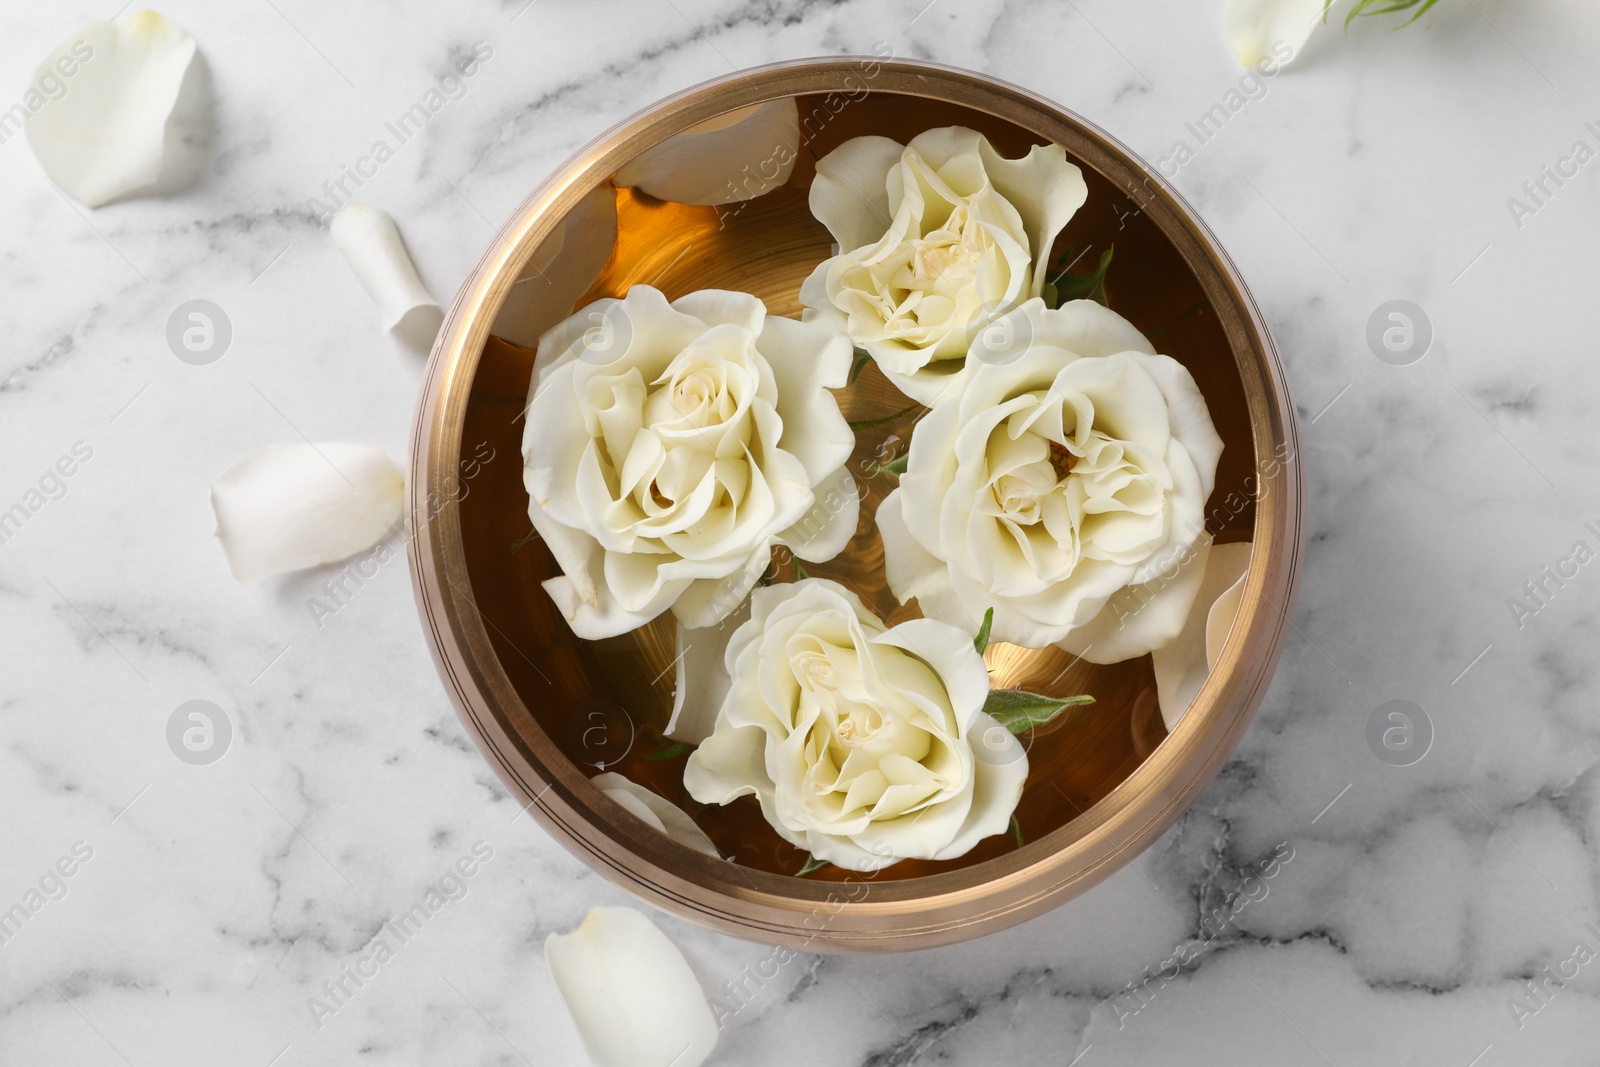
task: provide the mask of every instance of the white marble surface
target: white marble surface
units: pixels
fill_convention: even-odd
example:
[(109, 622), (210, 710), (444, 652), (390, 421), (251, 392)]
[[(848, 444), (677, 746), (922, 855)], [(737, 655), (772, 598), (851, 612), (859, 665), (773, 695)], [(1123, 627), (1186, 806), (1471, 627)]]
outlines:
[[(246, 589), (234, 584), (210, 531), (206, 486), (229, 461), (266, 444), (306, 437), (374, 442), (403, 457), (422, 355), (377, 333), (368, 303), (305, 204), (478, 39), (495, 51), (469, 85), (361, 193), (395, 214), (434, 292), (452, 294), (501, 218), (574, 148), (652, 99), (741, 65), (890, 44), (899, 53), (983, 69), (1064, 102), (1156, 160), (1240, 77), (1220, 37), (1221, 0), (935, 0), (584, 0), (350, 3), (173, 1), (164, 8), (198, 38), (216, 98), (206, 170), (186, 192), (81, 211), (51, 190), (21, 137), (0, 146), (0, 508), (9, 507), (80, 440), (94, 455), (0, 552), (0, 908), (19, 902), (78, 841), (93, 854), (0, 950), (0, 1062), (12, 1065), (582, 1063), (582, 1050), (541, 960), (544, 935), (574, 925), (590, 904), (624, 899), (522, 817), (462, 734), (425, 653), (403, 564), (389, 564), (319, 630), (305, 603), (337, 568)], [(1311, 484), (1309, 561), (1289, 647), (1264, 708), (1225, 773), (1169, 835), (1103, 886), (1020, 929), (914, 958), (803, 958), (785, 968), (731, 1021), (714, 1062), (730, 1064), (1481, 1064), (1594, 1064), (1600, 1035), (1598, 963), (1518, 1021), (1507, 1002), (1595, 935), (1600, 809), (1600, 568), (1584, 567), (1519, 628), (1506, 602), (1600, 520), (1593, 444), (1600, 162), (1588, 164), (1518, 229), (1505, 202), (1600, 120), (1600, 12), (1571, 0), (1444, 0), (1416, 28), (1323, 30), (1304, 59), (1240, 112), (1174, 179), (1230, 248), (1274, 326), (1299, 406)], [(467, 889), (318, 1029), (306, 1001), (480, 839), (494, 849)], [(36, 58), (80, 23), (113, 14), (110, 3), (3, 1), (0, 105), (21, 96)], [(1363, 338), (1373, 308), (1397, 297), (1425, 307), (1438, 333), (1431, 353), (1408, 368), (1380, 363)], [(1437, 731), (1428, 757), (1405, 769), (1380, 763), (1364, 740), (1371, 711), (1392, 698), (1422, 705)], [(225, 759), (205, 768), (178, 762), (164, 740), (172, 709), (197, 697), (226, 707), (236, 731)], [(163, 340), (168, 314), (195, 297), (224, 307), (235, 332), (230, 352), (208, 368), (179, 363)], [(768, 952), (661, 918), (712, 990)], [(1209, 943), (1194, 930), (1281, 841), (1294, 855)], [(1181, 947), (1195, 960), (1144, 1003), (1126, 991)]]

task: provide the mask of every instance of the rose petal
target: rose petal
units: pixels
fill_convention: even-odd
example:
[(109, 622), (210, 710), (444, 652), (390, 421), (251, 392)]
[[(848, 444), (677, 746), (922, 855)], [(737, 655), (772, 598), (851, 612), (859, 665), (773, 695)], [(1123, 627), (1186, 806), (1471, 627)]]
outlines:
[[(815, 178), (808, 193), (809, 206), (812, 213), (829, 231), (842, 250), (846, 251), (877, 243), (893, 222), (886, 181), (890, 170), (900, 162), (905, 146), (886, 137), (864, 136), (847, 141), (818, 161)], [(810, 306), (823, 307), (825, 302), (820, 301)]]
[(618, 170), (614, 180), (619, 187), (635, 187), (657, 199), (686, 204), (712, 206), (751, 199), (784, 185), (788, 181), (798, 154), (799, 133), (798, 108), (792, 97), (740, 108), (701, 123), (649, 149)]
[(801, 459), (808, 476), (816, 483), (847, 461), (855, 445), (855, 437), (829, 390), (846, 387), (853, 355), (848, 337), (824, 325), (773, 316), (766, 318), (757, 343), (771, 369), (778, 392), (777, 408), (784, 421), (781, 446)]
[(664, 798), (615, 772), (604, 772), (589, 781), (604, 794), (658, 831), (691, 848), (719, 859), (721, 855), (709, 838), (684, 811)]
[(975, 757), (973, 790), (967, 818), (951, 842), (934, 856), (937, 861), (962, 856), (984, 838), (1006, 832), (1021, 796), (1029, 769), (1026, 751), (1018, 738), (987, 713), (980, 711), (967, 729)]
[(717, 1041), (717, 1025), (698, 980), (679, 950), (654, 923), (638, 911), (625, 907), (594, 907), (572, 934), (552, 934), (545, 941), (546, 962), (596, 1067), (698, 1067), (710, 1054)]
[[(972, 635), (955, 626), (925, 618), (903, 622), (872, 638), (873, 642), (904, 649), (923, 661), (940, 677), (952, 707), (962, 711), (970, 709), (976, 714), (982, 707), (990, 691), (990, 678), (981, 656), (976, 650)], [(968, 723), (962, 723), (963, 732), (971, 728)]]
[(677, 741), (699, 746), (712, 733), (717, 715), (731, 685), (731, 679), (725, 664), (727, 646), (733, 634), (750, 616), (750, 600), (747, 596), (734, 611), (712, 627), (690, 628), (679, 622), (676, 628), (675, 682), (673, 710), (663, 734)]
[(855, 534), (859, 522), (860, 490), (848, 468), (841, 467), (815, 487), (816, 502), (801, 519), (782, 533), (779, 539), (804, 561), (820, 563), (830, 561), (842, 551)]
[[(1212, 546), (1206, 562), (1205, 572), (1192, 609), (1178, 637), (1165, 647), (1153, 650), (1152, 657), (1160, 707), (1168, 731), (1173, 730), (1191, 705), (1215, 664), (1220, 647), (1237, 610), (1243, 581), (1251, 556), (1251, 543), (1246, 542)], [(1210, 648), (1210, 634), (1214, 628), (1220, 636), (1215, 651)]]
[[(604, 270), (615, 245), (617, 233), (616, 192), (607, 185), (596, 188), (578, 202), (560, 225), (541, 243), (513, 285), (489, 332), (522, 347), (536, 347), (544, 333), (571, 315), (575, 305)], [(585, 326), (604, 326), (603, 315), (598, 311)]]
[(26, 130), (31, 147), (50, 180), (71, 196), (92, 208), (155, 183), (161, 175), (167, 125), (196, 50), (195, 41), (177, 24), (154, 11), (139, 11), (108, 22), (91, 23), (55, 47), (36, 71), (33, 85), (47, 76), (60, 80), (69, 66), (77, 68), (66, 80), (66, 93), (35, 108)]
[(564, 575), (545, 580), (542, 586), (578, 636), (588, 640), (598, 640), (623, 634), (645, 625), (661, 613), (682, 590), (688, 587), (688, 582), (664, 583), (656, 596), (641, 608), (630, 610), (615, 599), (607, 587), (596, 585), (593, 589), (595, 600), (587, 601), (572, 579)]
[[(1242, 560), (1234, 559), (1229, 567), (1221, 568), (1225, 576), (1231, 568), (1237, 568), (1238, 576), (1212, 603), (1207, 613), (1205, 628), (1205, 649), (1208, 668), (1215, 668), (1242, 602), (1245, 578), (1249, 563), (1249, 552), (1234, 552), (1230, 556), (1243, 556)], [(1215, 546), (1214, 553), (1232, 546)], [(1219, 564), (1208, 561), (1208, 571)]]
[(692, 628), (713, 627), (735, 612), (747, 599), (750, 591), (770, 565), (772, 552), (769, 546), (764, 545), (751, 555), (743, 568), (724, 578), (702, 578), (692, 581), (671, 605), (675, 616), (682, 625)]
[(392, 330), (414, 309), (439, 307), (421, 281), (392, 218), (382, 209), (359, 203), (347, 203), (336, 214), (329, 226), (335, 243), (378, 309), (381, 328), (385, 333)]
[(1164, 554), (1163, 573), (1143, 584), (1126, 586), (1110, 598), (1099, 614), (1058, 641), (1059, 647), (1092, 663), (1109, 664), (1140, 656), (1171, 643), (1181, 632), (1193, 606), (1206, 570), (1206, 560), (1211, 547), (1211, 535), (1204, 534), (1191, 546)]
[(1202, 488), (1198, 498), (1202, 502), (1210, 497), (1215, 481), (1215, 473), (1224, 445), (1214, 426), (1204, 397), (1188, 369), (1169, 356), (1152, 356), (1144, 359), (1141, 364), (1160, 386), (1167, 403), (1172, 436), (1184, 445), (1200, 477)]
[[(1325, 19), (1326, 0), (1229, 0), (1224, 21), (1225, 36), (1238, 55), (1241, 65), (1251, 67), (1271, 57), (1286, 65), (1299, 53), (1318, 23)], [(1289, 55), (1282, 56), (1285, 46)]]
[(904, 506), (908, 498), (902, 486), (891, 492), (880, 505), (874, 517), (884, 546), (885, 575), (891, 590), (902, 604), (916, 598), (924, 615), (958, 627), (976, 629), (982, 619), (973, 617), (952, 588), (947, 564), (930, 553), (913, 534), (904, 514)]
[(266, 576), (338, 561), (373, 545), (393, 529), (402, 516), (404, 476), (384, 452), (365, 446), (339, 443), (274, 445), (230, 466), (210, 488), (216, 528), (236, 580), (253, 585)]

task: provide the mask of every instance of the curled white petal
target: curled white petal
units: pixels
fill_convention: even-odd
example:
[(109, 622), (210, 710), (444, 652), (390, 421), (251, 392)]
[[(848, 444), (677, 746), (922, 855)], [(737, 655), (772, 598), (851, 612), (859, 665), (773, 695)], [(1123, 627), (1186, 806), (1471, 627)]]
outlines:
[(618, 227), (615, 190), (603, 185), (588, 193), (536, 250), (507, 295), (490, 333), (522, 347), (536, 347), (542, 334), (572, 314), (575, 305), (603, 271), (615, 245)]
[(641, 153), (616, 173), (615, 182), (620, 187), (635, 187), (658, 199), (692, 205), (720, 205), (755, 198), (787, 183), (797, 157), (799, 137), (798, 109), (794, 99), (787, 97), (733, 110), (692, 127)]
[(404, 481), (400, 471), (384, 452), (365, 446), (342, 443), (297, 443), (272, 446), (233, 464), (212, 484), (211, 500), (216, 530), (236, 580), (251, 585), (268, 576), (337, 561), (372, 546), (396, 526), (402, 515)]
[(729, 640), (740, 625), (750, 617), (750, 601), (744, 596), (741, 606), (714, 625), (691, 629), (679, 622), (676, 628), (676, 640), (674, 704), (664, 735), (676, 741), (697, 745), (712, 733), (718, 712), (731, 686), (731, 679), (723, 662)]
[(415, 309), (438, 306), (421, 281), (392, 218), (381, 209), (366, 204), (348, 203), (337, 212), (329, 226), (335, 243), (378, 309), (382, 331), (389, 332)]
[(50, 180), (69, 195), (92, 208), (154, 184), (161, 175), (167, 124), (196, 51), (195, 42), (180, 26), (154, 11), (139, 11), (108, 22), (91, 23), (57, 45), (39, 66), (20, 107), (28, 113), (26, 130), (31, 147)]
[(719, 857), (719, 853), (709, 838), (684, 811), (657, 794), (615, 772), (605, 772), (591, 779), (591, 783), (608, 797), (658, 831), (689, 847), (714, 857)]
[(1245, 575), (1250, 561), (1252, 545), (1246, 542), (1212, 546), (1206, 562), (1204, 575), (1188, 618), (1176, 639), (1152, 653), (1160, 707), (1168, 731), (1174, 729), (1188, 709), (1216, 663), (1241, 601)]
[(1285, 65), (1298, 55), (1318, 23), (1325, 18), (1325, 0), (1229, 0), (1225, 16), (1225, 34), (1243, 66), (1250, 67), (1275, 61), (1279, 65)]
[(681, 952), (649, 918), (629, 907), (597, 907), (591, 908), (582, 924), (570, 934), (551, 934), (545, 942), (546, 962), (596, 1067), (698, 1067), (710, 1054), (717, 1041), (717, 1026), (701, 986)]

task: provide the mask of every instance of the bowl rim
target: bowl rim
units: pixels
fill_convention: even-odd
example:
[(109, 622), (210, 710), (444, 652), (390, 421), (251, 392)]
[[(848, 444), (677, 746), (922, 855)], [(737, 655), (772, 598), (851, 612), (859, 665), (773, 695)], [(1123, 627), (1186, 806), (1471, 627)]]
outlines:
[[(1092, 887), (1161, 835), (1197, 798), (1229, 757), (1261, 703), (1287, 637), (1304, 547), (1304, 488), (1296, 416), (1271, 334), (1239, 271), (1197, 214), (1154, 168), (1103, 130), (1059, 104), (988, 75), (923, 61), (847, 55), (775, 62), (704, 81), (633, 114), (586, 145), (532, 191), (498, 231), (448, 309), (428, 362), (414, 418), (407, 492), (410, 572), (427, 643), (464, 728), (525, 812), (607, 879), (669, 912), (735, 936), (815, 951), (885, 951), (949, 944), (1023, 921)], [(472, 594), (455, 494), (466, 403), (496, 313), (525, 261), (579, 199), (639, 152), (685, 128), (730, 110), (788, 96), (852, 93), (851, 74), (871, 83), (867, 91), (948, 101), (995, 116), (1062, 146), (1076, 162), (1103, 175), (1141, 204), (1196, 277), (1224, 329), (1243, 384), (1255, 452), (1256, 514), (1252, 551), (1241, 608), (1215, 667), (1178, 727), (1113, 790), (1077, 818), (1015, 851), (959, 870), (894, 881), (816, 882), (749, 869), (704, 855), (628, 818), (547, 738), (528, 738), (510, 730), (498, 709), (525, 705), (501, 667)], [(840, 886), (864, 884), (859, 899), (841, 898)]]

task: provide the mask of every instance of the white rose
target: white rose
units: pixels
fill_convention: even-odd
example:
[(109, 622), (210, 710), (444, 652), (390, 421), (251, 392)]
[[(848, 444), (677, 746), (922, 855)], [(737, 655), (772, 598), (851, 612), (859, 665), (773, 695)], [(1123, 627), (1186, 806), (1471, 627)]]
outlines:
[(530, 518), (564, 573), (543, 584), (578, 636), (596, 640), (633, 630), (671, 607), (685, 626), (711, 626), (737, 607), (769, 564), (771, 547), (782, 543), (806, 561), (821, 562), (836, 556), (853, 534), (857, 523), (857, 487), (844, 467), (855, 441), (829, 389), (845, 386), (852, 355), (847, 340), (821, 326), (770, 316), (754, 295), (716, 290), (693, 292), (670, 303), (654, 288), (635, 285), (623, 299), (599, 299), (545, 334), (539, 343), (523, 443)]
[(759, 588), (750, 599), (751, 618), (734, 632), (724, 662), (731, 682), (712, 733), (689, 758), (684, 781), (690, 795), (703, 803), (723, 804), (754, 793), (768, 822), (789, 842), (822, 860), (853, 871), (877, 870), (903, 858), (942, 860), (962, 856), (983, 838), (1006, 831), (1027, 773), (1027, 756), (1016, 738), (982, 709), (989, 693), (988, 675), (970, 633), (928, 618), (909, 621), (887, 629), (845, 588), (822, 578)]
[(1010, 338), (988, 352), (974, 347), (975, 368), (962, 391), (934, 405), (913, 431), (906, 473), (877, 511), (889, 586), (903, 602), (916, 597), (925, 615), (970, 629), (993, 607), (992, 639), (1035, 648), (1055, 644), (1092, 662), (1113, 663), (1144, 654), (1173, 640), (1186, 621), (1210, 545), (1203, 518), (1222, 445), (1194, 379), (1182, 365), (1155, 350), (1128, 320), (1092, 301), (1072, 301), (1055, 311), (1035, 299), (995, 326), (990, 335)]
[(1080, 171), (1057, 145), (1036, 146), (1020, 160), (1003, 158), (981, 134), (961, 126), (927, 130), (905, 145), (877, 135), (851, 139), (819, 161), (809, 195), (810, 210), (831, 232), (842, 252), (818, 266), (801, 287), (801, 300), (809, 309), (807, 318), (832, 323), (872, 356), (882, 371), (906, 395), (927, 405), (962, 379), (970, 340), (995, 318), (1042, 294), (1052, 244), (1088, 194)]

